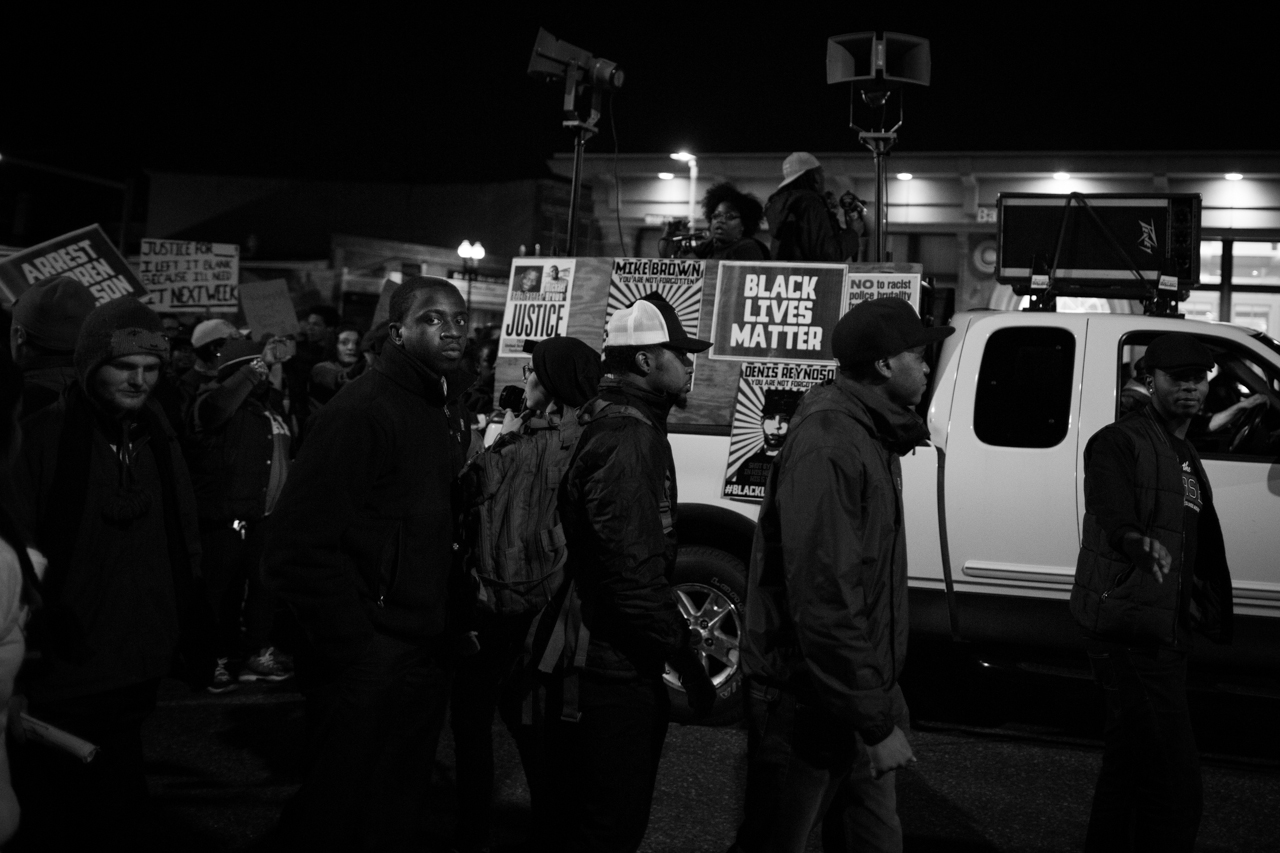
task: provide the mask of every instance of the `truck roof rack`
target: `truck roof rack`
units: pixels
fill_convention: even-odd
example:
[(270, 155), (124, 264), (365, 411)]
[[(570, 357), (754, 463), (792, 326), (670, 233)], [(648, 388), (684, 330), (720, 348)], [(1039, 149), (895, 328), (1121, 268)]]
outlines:
[(1199, 282), (1201, 201), (1199, 194), (1087, 194), (1075, 192), (1065, 194), (1001, 193), (997, 199), (998, 230), (996, 279), (1011, 286), (1017, 295), (1031, 295), (1030, 310), (1053, 310), (1058, 296), (1087, 296), (1141, 301), (1145, 314), (1178, 317), (1178, 305)]

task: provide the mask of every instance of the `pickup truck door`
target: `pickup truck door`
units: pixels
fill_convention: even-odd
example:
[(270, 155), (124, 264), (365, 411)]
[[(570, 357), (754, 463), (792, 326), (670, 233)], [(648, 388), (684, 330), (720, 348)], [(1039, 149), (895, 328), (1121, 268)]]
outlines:
[(1079, 453), (1079, 413), (1087, 324), (1084, 314), (997, 314), (975, 320), (967, 333), (959, 360), (955, 397), (948, 426), (943, 483), (946, 531), (956, 591), (1054, 598), (1067, 597), (1079, 548), (1076, 466)]

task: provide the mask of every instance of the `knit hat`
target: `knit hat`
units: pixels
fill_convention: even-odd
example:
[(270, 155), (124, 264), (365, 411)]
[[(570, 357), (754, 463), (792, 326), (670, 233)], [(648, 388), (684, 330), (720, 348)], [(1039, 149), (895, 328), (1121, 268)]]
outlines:
[(539, 381), (553, 399), (575, 408), (579, 407), (595, 395), (603, 372), (600, 355), (587, 344), (579, 339), (567, 337), (551, 337), (538, 342), (532, 349), (532, 364)]
[(946, 338), (955, 331), (954, 327), (925, 327), (909, 302), (898, 297), (881, 297), (858, 303), (837, 322), (832, 337), (832, 351), (842, 368), (895, 356), (909, 349)]
[(780, 188), (790, 183), (806, 172), (821, 167), (820, 162), (811, 154), (807, 152), (794, 152), (785, 159), (783, 165), (784, 180), (779, 184)]
[(95, 308), (84, 321), (75, 349), (74, 364), (78, 378), (85, 385), (101, 365), (110, 360), (133, 355), (153, 355), (163, 360), (168, 356), (169, 348), (159, 316), (151, 309), (132, 297), (120, 297)]
[(71, 276), (60, 275), (38, 281), (22, 293), (13, 307), (13, 323), (22, 327), (31, 342), (50, 351), (71, 353), (75, 349), (81, 326), (95, 306), (96, 300), (81, 282)]

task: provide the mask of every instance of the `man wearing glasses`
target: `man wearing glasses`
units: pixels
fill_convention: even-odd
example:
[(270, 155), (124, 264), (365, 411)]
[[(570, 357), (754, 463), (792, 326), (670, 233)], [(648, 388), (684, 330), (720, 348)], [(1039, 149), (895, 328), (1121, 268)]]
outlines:
[(569, 605), (568, 629), (563, 660), (569, 661), (560, 701), (548, 696), (549, 751), (553, 765), (550, 787), (562, 796), (555, 823), (566, 832), (559, 849), (635, 851), (645, 835), (670, 706), (663, 676), (667, 664), (680, 676), (694, 712), (707, 713), (715, 700), (715, 690), (690, 643), (690, 631), (677, 606), (670, 584), (676, 556), (676, 476), (665, 425), (671, 407), (684, 407), (692, 378), (692, 353), (706, 351), (711, 343), (687, 336), (672, 305), (655, 292), (616, 312), (608, 323), (599, 396), (584, 406), (587, 425), (561, 486), (560, 508), (568, 553), (567, 575), (576, 589), (577, 606)]

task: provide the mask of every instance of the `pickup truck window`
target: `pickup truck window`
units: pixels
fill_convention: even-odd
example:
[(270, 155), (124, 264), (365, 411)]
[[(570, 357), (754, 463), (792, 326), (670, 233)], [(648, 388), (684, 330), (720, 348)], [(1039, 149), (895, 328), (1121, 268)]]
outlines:
[(1057, 446), (1068, 432), (1076, 343), (1074, 334), (1068, 330), (1054, 327), (1018, 327), (997, 330), (987, 341), (981, 364), (974, 409), (974, 428), (978, 439), (989, 445), (1028, 448), (1045, 448)]
[[(1272, 364), (1234, 341), (1211, 335), (1196, 335), (1213, 353), (1216, 365), (1209, 377), (1209, 391), (1203, 412), (1192, 421), (1187, 437), (1203, 457), (1241, 460), (1252, 457), (1270, 464), (1280, 452), (1280, 377)], [(1123, 381), (1131, 374), (1139, 356), (1156, 333), (1135, 332), (1122, 338), (1118, 374)], [(1129, 389), (1143, 380), (1136, 376), (1119, 394), (1117, 417), (1143, 401)]]

